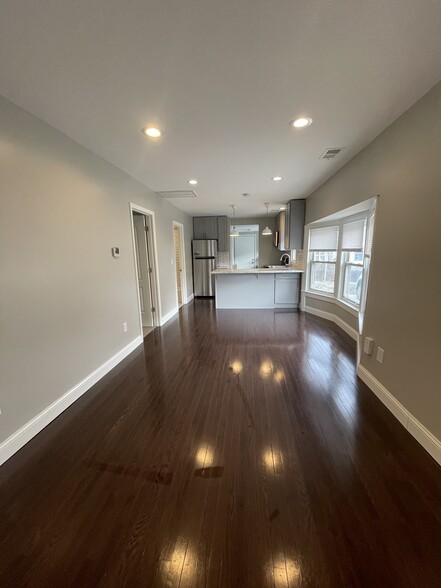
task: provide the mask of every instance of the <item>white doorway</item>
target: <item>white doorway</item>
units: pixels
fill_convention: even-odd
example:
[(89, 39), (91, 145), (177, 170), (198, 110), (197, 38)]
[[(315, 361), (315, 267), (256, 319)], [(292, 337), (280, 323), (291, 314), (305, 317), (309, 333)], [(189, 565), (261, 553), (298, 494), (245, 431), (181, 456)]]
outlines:
[(140, 327), (144, 337), (156, 327), (159, 323), (160, 318), (159, 299), (159, 285), (157, 275), (157, 260), (155, 243), (154, 220), (154, 216), (152, 212), (132, 204), (130, 206), (134, 255), (139, 309)]
[(184, 228), (182, 224), (175, 221), (173, 223), (173, 237), (174, 247), (175, 263), (176, 281), (177, 303), (178, 309), (187, 301), (186, 292), (186, 282), (185, 259), (184, 232)]
[(240, 269), (253, 269), (258, 267), (259, 259), (259, 225), (235, 225), (236, 229), (240, 234), (236, 237), (231, 237), (232, 243), (233, 267)]

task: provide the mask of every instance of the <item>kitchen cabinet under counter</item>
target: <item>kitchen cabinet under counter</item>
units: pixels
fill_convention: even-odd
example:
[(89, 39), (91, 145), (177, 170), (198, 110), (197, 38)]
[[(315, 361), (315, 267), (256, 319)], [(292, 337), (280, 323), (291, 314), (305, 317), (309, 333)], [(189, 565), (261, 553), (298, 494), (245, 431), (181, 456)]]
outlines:
[(303, 270), (289, 269), (277, 269), (264, 268), (250, 270), (218, 269), (212, 272), (215, 277), (216, 301), (216, 308), (223, 309), (253, 309), (298, 308), (300, 295), (300, 281)]

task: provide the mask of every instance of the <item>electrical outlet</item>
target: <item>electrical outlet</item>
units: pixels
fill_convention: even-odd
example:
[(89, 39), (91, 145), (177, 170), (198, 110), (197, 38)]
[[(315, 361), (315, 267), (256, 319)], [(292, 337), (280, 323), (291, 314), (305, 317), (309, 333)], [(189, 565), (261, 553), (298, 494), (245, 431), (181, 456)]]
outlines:
[(378, 346), (376, 358), (379, 363), (381, 364), (383, 363), (384, 353), (384, 349), (383, 349), (379, 347)]
[(128, 327), (127, 322), (123, 322), (123, 332), (126, 333), (127, 333), (128, 329)]

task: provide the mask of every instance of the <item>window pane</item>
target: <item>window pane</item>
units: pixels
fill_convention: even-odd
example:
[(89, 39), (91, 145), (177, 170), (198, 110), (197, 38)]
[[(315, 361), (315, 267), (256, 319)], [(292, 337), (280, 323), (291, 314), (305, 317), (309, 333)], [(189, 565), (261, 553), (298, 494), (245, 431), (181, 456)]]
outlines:
[(360, 267), (351, 265), (347, 265), (345, 269), (343, 297), (359, 306), (360, 300), (363, 270), (361, 266)]
[(326, 261), (335, 263), (337, 258), (337, 252), (335, 251), (316, 251), (312, 253), (312, 260), (315, 261)]
[(327, 263), (313, 262), (311, 265), (311, 289), (312, 289), (329, 293), (334, 293), (335, 269), (335, 264)]
[(361, 266), (363, 262), (363, 252), (361, 251), (350, 251), (346, 253), (347, 257), (346, 256), (346, 261), (350, 263), (359, 263)]

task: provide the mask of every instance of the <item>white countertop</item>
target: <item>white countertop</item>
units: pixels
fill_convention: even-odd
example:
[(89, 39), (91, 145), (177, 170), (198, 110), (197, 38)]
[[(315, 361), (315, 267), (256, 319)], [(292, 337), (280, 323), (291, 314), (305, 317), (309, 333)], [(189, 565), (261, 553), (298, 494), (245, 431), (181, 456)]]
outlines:
[(305, 271), (301, 269), (283, 268), (264, 268), (242, 269), (219, 268), (210, 272), (215, 275), (219, 275), (226, 274), (224, 275), (245, 274), (277, 274), (298, 273), (302, 273)]

